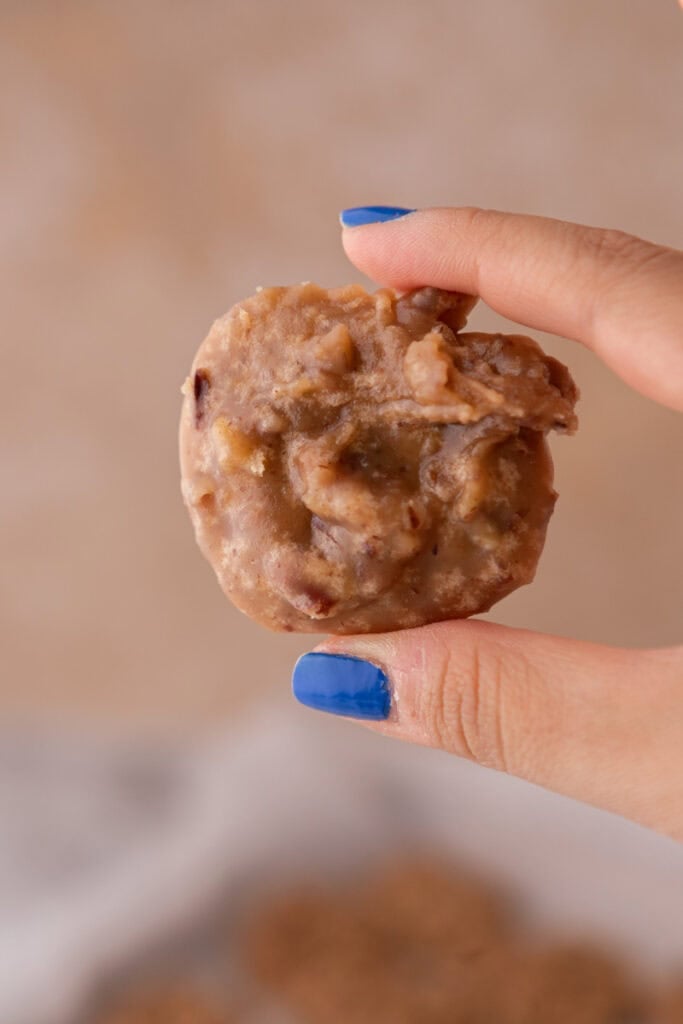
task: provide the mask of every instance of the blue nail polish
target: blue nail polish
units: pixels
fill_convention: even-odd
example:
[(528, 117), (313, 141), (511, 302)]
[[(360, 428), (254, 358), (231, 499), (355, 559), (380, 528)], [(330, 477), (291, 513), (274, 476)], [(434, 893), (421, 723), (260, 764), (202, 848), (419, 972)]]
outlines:
[(377, 666), (358, 657), (318, 652), (304, 654), (297, 662), (293, 674), (292, 684), (293, 694), (299, 702), (314, 709), (360, 719), (382, 720), (387, 718), (390, 708), (390, 698), (387, 675)]
[(389, 206), (362, 206), (343, 210), (340, 214), (340, 221), (343, 227), (354, 227), (397, 219), (415, 211), (414, 209)]

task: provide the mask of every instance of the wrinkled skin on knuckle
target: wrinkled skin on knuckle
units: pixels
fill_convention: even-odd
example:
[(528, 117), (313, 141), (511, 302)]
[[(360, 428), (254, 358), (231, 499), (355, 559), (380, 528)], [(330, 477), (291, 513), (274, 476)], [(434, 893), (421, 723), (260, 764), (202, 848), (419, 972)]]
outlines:
[[(463, 239), (476, 240), (477, 247), (481, 250), (485, 246), (490, 246), (500, 241), (501, 225), (504, 218), (498, 211), (480, 207), (460, 207), (453, 211), (453, 225), (456, 229), (456, 233)], [(508, 232), (512, 229), (508, 227)]]
[(429, 685), (423, 687), (419, 700), (419, 716), (429, 744), (493, 769), (527, 777), (532, 776), (544, 758), (543, 747), (554, 729), (549, 722), (543, 723), (543, 710), (534, 698), (543, 684), (539, 672), (521, 651), (476, 635), (462, 645), (450, 644), (439, 638), (431, 646), (429, 664)]
[(647, 244), (634, 236), (618, 229), (594, 228), (586, 233), (585, 239), (592, 251), (594, 259), (598, 262), (607, 264), (615, 259), (630, 259)]
[(627, 292), (633, 285), (637, 287), (644, 273), (659, 273), (660, 267), (667, 264), (677, 255), (671, 250), (616, 229), (592, 229), (585, 237), (583, 244), (587, 244), (590, 250), (595, 271), (601, 281), (601, 287), (597, 290), (598, 301), (603, 304), (615, 293)]
[(470, 206), (457, 208), (457, 215), (464, 231), (469, 231), (475, 230), (480, 233), (487, 234), (497, 227), (500, 221), (500, 214), (496, 211), (481, 207)]
[(504, 684), (505, 667), (501, 652), (490, 645), (476, 640), (457, 650), (447, 642), (438, 639), (431, 652), (429, 670), (429, 685), (424, 688), (420, 701), (420, 714), (431, 745), (464, 757), (485, 766), (507, 771), (506, 743), (503, 736), (500, 695)]
[(452, 663), (450, 645), (435, 637), (430, 649), (428, 662), (426, 666), (428, 678), (418, 692), (417, 715), (425, 734), (426, 742), (432, 747), (458, 753), (460, 745), (457, 724), (457, 707), (454, 715), (452, 705), (457, 702), (457, 693), (453, 692)]
[[(593, 231), (587, 236), (592, 250), (593, 279), (595, 283), (590, 292), (584, 340), (591, 344), (605, 360), (637, 387), (675, 408), (681, 408), (680, 369), (683, 365), (683, 257), (678, 251), (614, 230)], [(653, 349), (648, 360), (642, 357), (643, 347)]]

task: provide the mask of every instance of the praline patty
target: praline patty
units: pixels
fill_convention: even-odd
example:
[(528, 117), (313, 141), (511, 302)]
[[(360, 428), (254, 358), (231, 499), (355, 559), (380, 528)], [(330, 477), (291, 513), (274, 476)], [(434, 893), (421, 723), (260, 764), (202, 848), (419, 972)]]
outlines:
[(546, 436), (550, 430), (573, 432), (577, 391), (567, 369), (528, 338), (462, 331), (475, 298), (425, 287), (400, 296), (384, 288), (370, 295), (359, 285), (326, 290), (310, 283), (296, 286), (264, 288), (218, 319), (199, 349), (185, 387), (181, 426), (182, 488), (200, 547), (215, 570), (223, 590), (242, 611), (275, 630), (344, 633), (392, 630), (482, 612), (518, 586), (532, 581), (556, 497)]

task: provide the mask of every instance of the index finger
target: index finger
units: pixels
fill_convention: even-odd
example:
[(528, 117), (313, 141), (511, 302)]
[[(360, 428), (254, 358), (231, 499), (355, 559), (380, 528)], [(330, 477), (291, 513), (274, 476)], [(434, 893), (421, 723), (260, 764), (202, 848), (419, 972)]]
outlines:
[(567, 337), (586, 344), (631, 386), (670, 407), (683, 411), (683, 253), (617, 231), (583, 226), (551, 219), (472, 208), (432, 208), (413, 212), (393, 220), (344, 229), (342, 242), (351, 261), (373, 279), (401, 290), (427, 285), (479, 295), (497, 312), (524, 325)]

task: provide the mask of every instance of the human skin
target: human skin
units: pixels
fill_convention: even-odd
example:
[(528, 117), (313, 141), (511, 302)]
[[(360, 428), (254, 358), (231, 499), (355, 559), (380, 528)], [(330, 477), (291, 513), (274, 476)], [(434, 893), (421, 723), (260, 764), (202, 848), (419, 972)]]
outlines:
[[(683, 841), (683, 646), (650, 650), (625, 650), (545, 635), (474, 620), (461, 620), (379, 635), (331, 638), (315, 651), (360, 658), (380, 667), (388, 682), (391, 704), (387, 719), (362, 723), (385, 735), (441, 749), (617, 813)], [(683, 253), (616, 231), (590, 228), (554, 220), (469, 208), (418, 210), (388, 221), (343, 229), (343, 243), (350, 261), (377, 282), (401, 290), (428, 285), (480, 295), (494, 310), (525, 326), (558, 334), (586, 345), (633, 388), (674, 410), (683, 411)]]

